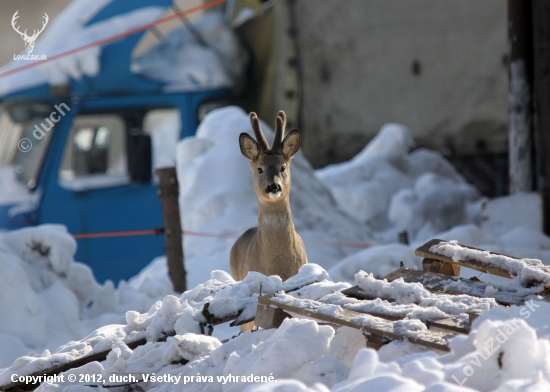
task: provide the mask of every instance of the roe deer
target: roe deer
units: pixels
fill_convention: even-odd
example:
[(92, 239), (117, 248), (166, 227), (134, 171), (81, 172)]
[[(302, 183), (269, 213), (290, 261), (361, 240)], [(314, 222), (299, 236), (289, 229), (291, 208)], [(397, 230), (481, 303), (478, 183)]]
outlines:
[(246, 133), (240, 134), (239, 141), (241, 152), (251, 163), (254, 187), (258, 202), (258, 226), (249, 229), (239, 237), (231, 249), (230, 258), (230, 265), (233, 276), (236, 280), (243, 280), (249, 271), (256, 271), (266, 275), (279, 275), (283, 281), (297, 274), (300, 267), (308, 262), (302, 238), (296, 233), (292, 220), (289, 199), (291, 181), (290, 168), (291, 158), (298, 152), (300, 145), (300, 134), (298, 130), (293, 130), (283, 139), (286, 123), (286, 114), (280, 110), (276, 120), (276, 131), (272, 148), (270, 149), (261, 129), (259, 119), (255, 113), (250, 113), (250, 120), (257, 142)]

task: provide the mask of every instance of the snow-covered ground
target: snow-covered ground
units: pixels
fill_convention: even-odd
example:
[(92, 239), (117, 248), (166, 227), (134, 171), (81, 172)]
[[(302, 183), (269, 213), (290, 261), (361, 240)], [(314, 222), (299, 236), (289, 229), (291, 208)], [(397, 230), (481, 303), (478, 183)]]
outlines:
[[(139, 385), (146, 390), (165, 391), (188, 390), (234, 391), (250, 387), (250, 391), (417, 391), (444, 392), (467, 391), (468, 387), (484, 391), (550, 391), (550, 305), (538, 301), (507, 309), (481, 301), (473, 305), (488, 309), (474, 322), (470, 334), (452, 339), (450, 354), (435, 353), (406, 342), (391, 342), (378, 352), (365, 348), (365, 340), (357, 330), (320, 325), (311, 320), (290, 319), (276, 330), (248, 332), (226, 342), (220, 342), (233, 332), (222, 329), (212, 337), (197, 334), (200, 305), (208, 299), (219, 312), (233, 310), (240, 298), (259, 293), (258, 280), (262, 278), (264, 293), (284, 288), (278, 278), (255, 275), (245, 282), (235, 283), (225, 271), (229, 271), (229, 252), (234, 239), (186, 237), (184, 245), (190, 290), (178, 298), (171, 291), (162, 257), (128, 282), (97, 284), (89, 268), (73, 260), (76, 244), (63, 227), (50, 225), (6, 233), (0, 239), (0, 369), (0, 385), (14, 374), (28, 374), (56, 361), (62, 364), (81, 350), (98, 350), (114, 347), (105, 362), (94, 362), (64, 374), (105, 376), (133, 373), (171, 377), (180, 383), (150, 380)], [(400, 289), (389, 284), (373, 287), (374, 280), (398, 268), (400, 260), (409, 268), (421, 268), (421, 260), (414, 255), (414, 249), (431, 238), (446, 239), (518, 257), (550, 261), (550, 241), (532, 221), (509, 220), (518, 204), (537, 204), (537, 195), (522, 195), (490, 201), (487, 208), (481, 209), (485, 201), (439, 153), (422, 149), (410, 151), (414, 143), (406, 127), (391, 123), (353, 160), (315, 172), (301, 153), (295, 157), (291, 167), (293, 178), (291, 204), (295, 226), (305, 242), (311, 267), (303, 274), (316, 274), (325, 284), (302, 294), (306, 298), (316, 298), (358, 282), (380, 295)], [(232, 107), (214, 111), (205, 118), (195, 137), (184, 140), (177, 147), (177, 166), (181, 189), (182, 218), (186, 230), (238, 235), (256, 223), (257, 209), (249, 165), (238, 149), (238, 133), (250, 131), (248, 116), (240, 109)], [(149, 343), (133, 350), (114, 340), (141, 333), (152, 340), (172, 328), (177, 334), (163, 342)], [(435, 312), (429, 293), (416, 290), (414, 304)], [(412, 245), (397, 244), (397, 234), (407, 229)], [(335, 242), (371, 244), (369, 249), (335, 246)], [(253, 385), (241, 381), (251, 375), (265, 378), (266, 383)], [(39, 390), (62, 390), (70, 384), (42, 385)], [(271, 135), (267, 124), (261, 124), (266, 134)], [(541, 212), (526, 211), (529, 218)], [(183, 359), (190, 362), (186, 365), (176, 363)]]

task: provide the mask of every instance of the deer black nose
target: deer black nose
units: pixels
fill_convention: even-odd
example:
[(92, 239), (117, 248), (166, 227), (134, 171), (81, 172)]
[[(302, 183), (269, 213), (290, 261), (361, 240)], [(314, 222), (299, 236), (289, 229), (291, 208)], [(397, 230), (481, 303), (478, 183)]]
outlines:
[(281, 192), (282, 190), (281, 186), (278, 184), (273, 183), (267, 187), (267, 193), (274, 193)]

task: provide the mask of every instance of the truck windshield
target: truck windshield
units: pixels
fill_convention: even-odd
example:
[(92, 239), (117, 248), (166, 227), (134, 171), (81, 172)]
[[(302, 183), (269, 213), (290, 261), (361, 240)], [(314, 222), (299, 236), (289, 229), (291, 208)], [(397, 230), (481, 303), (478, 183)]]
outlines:
[(36, 102), (24, 102), (26, 103), (8, 104), (0, 107), (0, 190), (3, 194), (13, 192), (20, 188), (33, 189), (36, 185), (44, 157), (52, 135), (55, 123), (50, 120), (50, 116), (54, 109), (50, 104)]

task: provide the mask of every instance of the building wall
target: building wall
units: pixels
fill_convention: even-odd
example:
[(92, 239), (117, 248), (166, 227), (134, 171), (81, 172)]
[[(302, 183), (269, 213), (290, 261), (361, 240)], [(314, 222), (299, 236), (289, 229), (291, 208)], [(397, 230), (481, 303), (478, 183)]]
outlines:
[(298, 31), (297, 42), (301, 81), (297, 82), (301, 95), (301, 124), (304, 136), (304, 150), (315, 167), (348, 159), (364, 146), (386, 122), (398, 122), (409, 126), (418, 145), (436, 149), (450, 148), (458, 154), (506, 152), (507, 146), (507, 47), (506, 2), (501, 0), (391, 0), (326, 0), (322, 1), (298, 0), (294, 6), (287, 6), (289, 14), (293, 13)]

